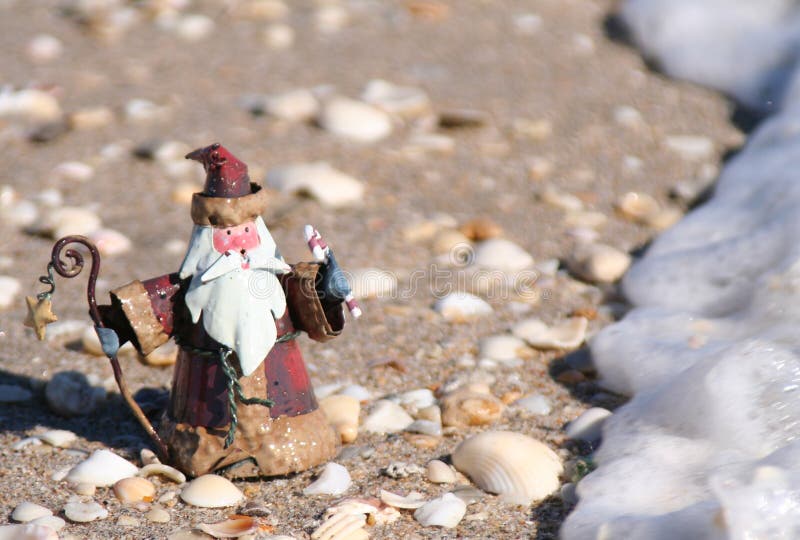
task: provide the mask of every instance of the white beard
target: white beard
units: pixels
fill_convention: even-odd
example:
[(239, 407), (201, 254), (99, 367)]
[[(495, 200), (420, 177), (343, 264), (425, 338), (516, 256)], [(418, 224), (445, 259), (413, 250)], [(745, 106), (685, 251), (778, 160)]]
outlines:
[(195, 225), (190, 245), (179, 273), (182, 279), (192, 276), (185, 300), (195, 324), (202, 316), (204, 329), (216, 341), (234, 350), (237, 354), (243, 375), (250, 375), (261, 363), (274, 345), (277, 335), (275, 320), (284, 315), (286, 308), (286, 300), (282, 287), (273, 270), (258, 267), (267, 265), (272, 258), (282, 259), (271, 236), (262, 219), (258, 216), (256, 223), (261, 245), (248, 253), (252, 269), (236, 269), (206, 283), (201, 280), (202, 274), (222, 256), (213, 247), (213, 227)]

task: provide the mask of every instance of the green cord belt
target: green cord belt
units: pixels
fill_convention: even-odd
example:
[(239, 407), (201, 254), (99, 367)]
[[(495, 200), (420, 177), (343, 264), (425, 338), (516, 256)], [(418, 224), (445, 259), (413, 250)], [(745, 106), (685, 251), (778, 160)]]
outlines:
[[(248, 398), (244, 396), (236, 371), (228, 359), (233, 352), (231, 348), (223, 346), (216, 351), (196, 347), (178, 343), (180, 347), (194, 354), (204, 356), (217, 356), (227, 380), (228, 403), (231, 420), (227, 435), (226, 435), (224, 448), (228, 448), (234, 442), (236, 428), (238, 424), (238, 411), (237, 400), (246, 405), (258, 404), (267, 407), (274, 407), (274, 401), (267, 399), (255, 398)], [(280, 343), (292, 340), (299, 336), (300, 332), (291, 332), (279, 337), (275, 343)]]

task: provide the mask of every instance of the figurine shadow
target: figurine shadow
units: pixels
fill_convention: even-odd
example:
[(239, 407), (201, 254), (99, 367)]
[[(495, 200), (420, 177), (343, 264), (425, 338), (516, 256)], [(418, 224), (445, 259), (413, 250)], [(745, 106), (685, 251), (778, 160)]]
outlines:
[[(98, 442), (107, 447), (124, 451), (131, 450), (138, 450), (144, 447), (152, 448), (149, 439), (131, 414), (121, 395), (114, 392), (98, 404), (97, 408), (86, 415), (67, 417), (54, 413), (48, 405), (45, 396), (46, 380), (21, 375), (0, 369), (0, 384), (17, 386), (28, 390), (33, 394), (29, 400), (15, 403), (3, 403), (0, 409), (0, 433), (13, 434), (21, 438), (32, 436), (37, 432), (49, 429), (60, 429), (72, 431), (80, 437), (92, 442)], [(136, 393), (135, 397), (152, 421), (157, 419), (166, 402), (167, 390), (158, 388), (143, 388)]]

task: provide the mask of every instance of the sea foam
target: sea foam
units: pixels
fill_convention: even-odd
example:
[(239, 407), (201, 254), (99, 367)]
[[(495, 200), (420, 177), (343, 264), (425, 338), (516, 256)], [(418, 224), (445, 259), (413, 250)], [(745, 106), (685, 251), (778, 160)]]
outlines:
[(637, 45), (668, 73), (722, 90), (752, 109), (774, 112), (752, 135), (743, 150), (724, 167), (712, 199), (657, 238), (622, 280), (624, 292), (635, 308), (620, 322), (601, 331), (589, 345), (603, 386), (632, 398), (604, 423), (602, 444), (594, 455), (598, 468), (578, 484), (579, 503), (560, 531), (564, 540), (602, 539), (800, 539), (800, 95), (796, 63), (800, 40), (800, 7), (792, 0), (629, 0), (620, 11)]

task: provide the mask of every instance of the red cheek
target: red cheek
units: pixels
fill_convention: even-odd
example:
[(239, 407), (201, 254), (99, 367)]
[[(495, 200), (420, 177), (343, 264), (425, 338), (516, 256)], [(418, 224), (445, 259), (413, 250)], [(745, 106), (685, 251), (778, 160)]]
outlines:
[(213, 245), (216, 251), (223, 253), (227, 251), (233, 251), (250, 250), (256, 248), (260, 243), (255, 225), (251, 223), (223, 229), (215, 229), (213, 233)]

